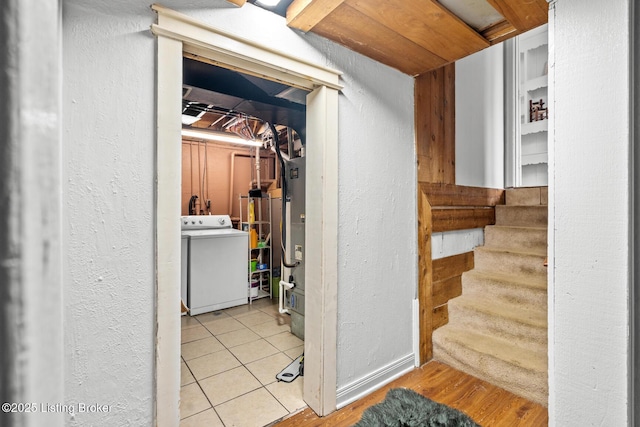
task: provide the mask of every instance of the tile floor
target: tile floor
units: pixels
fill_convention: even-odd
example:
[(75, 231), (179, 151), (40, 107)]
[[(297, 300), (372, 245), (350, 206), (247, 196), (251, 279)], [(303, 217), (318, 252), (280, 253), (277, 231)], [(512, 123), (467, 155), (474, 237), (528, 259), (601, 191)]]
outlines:
[(299, 377), (291, 383), (277, 382), (274, 376), (303, 352), (303, 341), (290, 333), (290, 319), (288, 315), (279, 315), (276, 300), (262, 299), (253, 302), (251, 306), (245, 305), (192, 317), (182, 316), (181, 375), (181, 427), (193, 426), (262, 427), (306, 406), (302, 398), (303, 377)]

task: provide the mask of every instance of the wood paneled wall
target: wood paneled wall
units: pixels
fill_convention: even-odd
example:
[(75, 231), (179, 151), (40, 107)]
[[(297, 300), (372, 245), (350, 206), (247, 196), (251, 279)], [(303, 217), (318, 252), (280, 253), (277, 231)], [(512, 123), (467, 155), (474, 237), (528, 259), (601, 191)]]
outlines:
[(431, 209), (432, 232), (438, 232), (479, 228), (495, 223), (495, 204), (504, 204), (503, 190), (478, 187), (459, 186), (450, 184), (419, 183), (420, 188), (427, 196)]
[(504, 190), (461, 186), (455, 185), (455, 64), (449, 65), (416, 77), (415, 82), (415, 118), (418, 170), (418, 231), (420, 330), (420, 359), (422, 364), (432, 359), (432, 332), (448, 322), (448, 300), (460, 295), (462, 291), (462, 273), (473, 268), (473, 251), (433, 261), (431, 251), (431, 233), (484, 227), (495, 223), (495, 204), (504, 204)]
[(418, 164), (418, 182), (455, 184), (455, 67), (453, 63), (419, 76), (415, 77), (415, 118)]
[(474, 267), (474, 260), (473, 251), (461, 254), (435, 260), (432, 263), (432, 285), (433, 311), (434, 317), (432, 331), (448, 323), (448, 304), (449, 299), (462, 295), (462, 273), (471, 269)]

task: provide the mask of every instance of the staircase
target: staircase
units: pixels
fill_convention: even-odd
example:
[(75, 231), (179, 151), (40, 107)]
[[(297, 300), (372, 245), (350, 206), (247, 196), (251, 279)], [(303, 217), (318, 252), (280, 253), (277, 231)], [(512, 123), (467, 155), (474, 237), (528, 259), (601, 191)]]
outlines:
[(544, 264), (547, 251), (547, 199), (546, 187), (506, 190), (506, 205), (496, 206), (496, 225), (485, 227), (485, 246), (474, 249), (474, 268), (462, 275), (462, 295), (448, 302), (449, 322), (433, 332), (433, 358), (453, 367), (528, 399), (546, 406), (548, 398), (547, 365), (547, 270)]

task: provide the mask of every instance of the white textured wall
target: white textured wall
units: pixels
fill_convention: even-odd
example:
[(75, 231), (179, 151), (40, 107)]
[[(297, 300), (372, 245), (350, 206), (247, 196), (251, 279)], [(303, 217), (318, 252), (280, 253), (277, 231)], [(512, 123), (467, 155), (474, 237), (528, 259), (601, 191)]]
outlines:
[(412, 303), (416, 290), (417, 272), (416, 165), (414, 134), (413, 78), (341, 48), (335, 48), (331, 58), (336, 68), (344, 72), (343, 81), (344, 87), (339, 104), (339, 162), (340, 212), (338, 260), (339, 265), (338, 302), (338, 390), (360, 383), (372, 374), (412, 354)]
[[(504, 92), (503, 45), (497, 45), (463, 58), (455, 63), (455, 105), (456, 185), (497, 188), (504, 188)], [(484, 229), (475, 229), (440, 233), (433, 233), (431, 241), (432, 258), (438, 259), (470, 251), (475, 247), (484, 243)]]
[(459, 60), (455, 63), (456, 123), (455, 131), (456, 147), (456, 184), (460, 185), (497, 188), (504, 188), (504, 74), (503, 45), (499, 44)]
[(457, 230), (446, 232), (440, 232), (432, 233), (431, 240), (431, 255), (433, 260), (460, 254), (472, 251), (476, 247), (484, 244), (484, 228), (474, 228), (476, 229)]
[(628, 424), (629, 392), (629, 294), (632, 263), (630, 248), (631, 225), (630, 218), (631, 187), (630, 160), (630, 1), (586, 0), (582, 1), (558, 0), (555, 4), (555, 15), (550, 20), (551, 56), (554, 98), (552, 124), (550, 182), (550, 247), (551, 259), (549, 283), (550, 357), (549, 375), (550, 395), (550, 426), (592, 425), (622, 426)]
[[(109, 419), (96, 413), (79, 415), (70, 425), (142, 425), (150, 423), (153, 411), (154, 317), (154, 127), (155, 40), (148, 30), (155, 17), (146, 1), (67, 0), (64, 9), (64, 158), (63, 162), (66, 204), (64, 208), (66, 308), (66, 393), (69, 403), (88, 400), (114, 405)], [(413, 79), (320, 38), (287, 29), (283, 18), (246, 4), (241, 10), (222, 0), (194, 0), (187, 6), (180, 0), (169, 0), (163, 5), (272, 47), (343, 71), (345, 88), (339, 102), (340, 168), (340, 193), (338, 361), (338, 387), (369, 374), (412, 353), (412, 325), (411, 304), (416, 288), (416, 182), (413, 131)]]
[(66, 351), (65, 384), (66, 403), (92, 402), (112, 406), (109, 414), (87, 413), (67, 417), (69, 425), (146, 425), (152, 420), (153, 395), (155, 274), (154, 255), (154, 115), (154, 38), (147, 32), (153, 17), (148, 5), (91, 1), (65, 1), (63, 12), (63, 171), (64, 195), (63, 218), (65, 250), (64, 278), (65, 288), (65, 347)]

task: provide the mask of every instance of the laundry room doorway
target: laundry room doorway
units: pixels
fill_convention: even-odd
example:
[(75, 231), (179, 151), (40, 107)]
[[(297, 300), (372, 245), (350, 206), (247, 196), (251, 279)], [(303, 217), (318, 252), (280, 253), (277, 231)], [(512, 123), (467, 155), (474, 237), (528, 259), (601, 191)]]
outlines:
[(176, 262), (180, 251), (180, 226), (178, 217), (181, 212), (181, 120), (179, 110), (183, 93), (182, 67), (184, 55), (202, 58), (220, 66), (309, 91), (306, 100), (306, 155), (309, 160), (306, 166), (306, 188), (313, 188), (313, 197), (305, 200), (306, 255), (305, 366), (304, 401), (318, 414), (325, 415), (336, 409), (336, 329), (338, 193), (337, 168), (338, 161), (337, 132), (339, 73), (242, 39), (155, 4), (158, 19), (151, 29), (158, 38), (157, 63), (157, 182), (156, 205), (157, 298), (156, 393), (156, 418), (161, 426), (164, 419), (171, 420), (179, 416), (178, 404), (180, 381), (179, 365), (180, 319), (176, 314), (180, 279), (180, 263)]
[[(308, 91), (219, 66), (186, 54), (183, 60), (182, 137), (182, 238), (185, 242), (182, 266), (182, 299), (187, 305), (181, 323), (181, 421), (203, 423), (218, 419), (229, 425), (267, 425), (279, 418), (303, 409), (305, 302), (305, 232), (306, 98)], [(203, 222), (226, 223), (220, 232), (235, 233), (244, 239), (244, 246), (234, 251), (234, 239), (211, 237), (211, 245), (202, 245)], [(191, 405), (206, 398), (212, 407)], [(248, 408), (240, 412), (231, 410), (237, 407)], [(202, 266), (196, 262), (201, 258), (206, 260)], [(201, 230), (193, 231), (194, 223)], [(235, 384), (231, 388), (220, 384)], [(254, 404), (260, 402), (260, 411)]]

